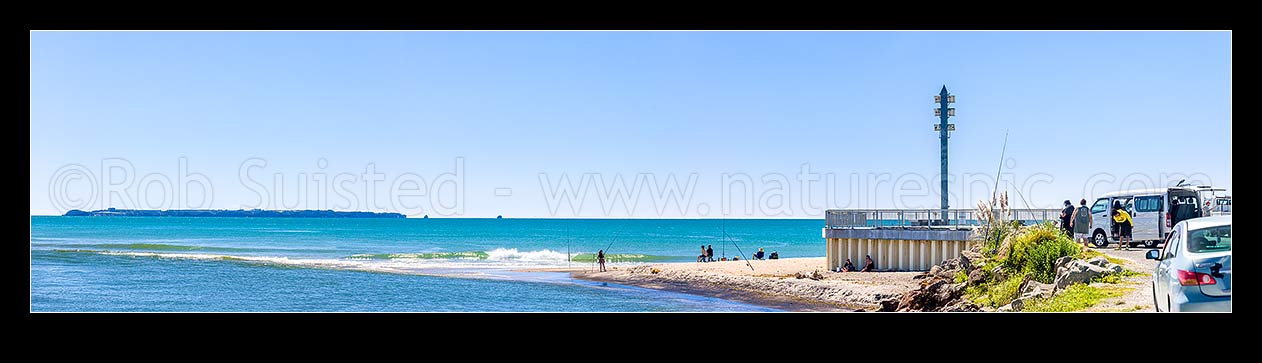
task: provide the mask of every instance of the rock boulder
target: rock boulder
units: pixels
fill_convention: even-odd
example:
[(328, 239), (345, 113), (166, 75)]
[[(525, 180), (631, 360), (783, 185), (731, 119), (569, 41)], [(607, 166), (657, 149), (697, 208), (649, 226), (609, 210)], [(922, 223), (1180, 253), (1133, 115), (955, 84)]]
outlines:
[(1075, 283), (1085, 283), (1097, 276), (1112, 272), (1112, 271), (1103, 267), (1092, 264), (1082, 260), (1075, 260), (1066, 264), (1057, 270), (1054, 285), (1054, 291), (1059, 291)]
[(921, 286), (917, 289), (904, 294), (898, 304), (896, 311), (940, 311), (945, 307), (957, 302), (960, 298), (964, 289), (964, 283), (956, 284), (952, 284), (950, 280), (935, 277), (931, 279), (927, 279), (921, 282)]
[(990, 272), (992, 276), (993, 276), (997, 279), (995, 280), (1002, 280), (1005, 276), (1005, 271), (1002, 266), (994, 266), (996, 267), (992, 268)]
[(1075, 259), (1070, 256), (1063, 256), (1055, 261), (1053, 270), (1058, 271), (1064, 266)]
[(971, 250), (966, 250), (961, 252), (961, 256), (966, 258), (970, 260), (970, 262), (975, 261), (981, 260), (984, 256), (979, 252)]
[(1105, 268), (1114, 273), (1122, 273), (1124, 269), (1121, 265), (1111, 263), (1107, 265), (1106, 264)]
[(967, 283), (970, 285), (976, 285), (981, 283), (985, 281), (985, 272), (981, 269), (974, 269), (969, 273)]
[(900, 303), (901, 299), (897, 298), (892, 298), (888, 299), (882, 300), (878, 303), (880, 307), (878, 311), (885, 312), (890, 312), (897, 311), (898, 307)]
[(1101, 267), (1106, 267), (1106, 265), (1111, 264), (1104, 256), (1098, 256), (1086, 261), (1089, 264)]

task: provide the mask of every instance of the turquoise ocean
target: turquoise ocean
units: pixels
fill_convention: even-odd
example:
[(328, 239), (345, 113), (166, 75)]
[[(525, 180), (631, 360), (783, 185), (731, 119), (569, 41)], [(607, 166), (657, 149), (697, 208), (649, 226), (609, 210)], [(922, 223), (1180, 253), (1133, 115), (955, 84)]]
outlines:
[(768, 311), (773, 309), (720, 299), (571, 279), (566, 273), (513, 271), (531, 267), (592, 267), (596, 250), (606, 249), (614, 265), (665, 262), (694, 262), (701, 245), (713, 245), (716, 256), (749, 255), (760, 247), (786, 258), (823, 256), (822, 219), (790, 220), (581, 219), (360, 219), (32, 216), (30, 236), (31, 311), (366, 311), (486, 311)]

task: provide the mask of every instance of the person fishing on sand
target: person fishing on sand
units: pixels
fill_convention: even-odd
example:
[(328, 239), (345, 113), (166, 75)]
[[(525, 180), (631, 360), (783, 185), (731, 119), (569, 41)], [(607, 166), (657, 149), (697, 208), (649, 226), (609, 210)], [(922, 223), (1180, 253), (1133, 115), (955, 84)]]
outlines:
[(604, 272), (606, 271), (605, 262), (605, 255), (602, 249), (598, 251), (597, 261), (599, 265), (599, 270), (600, 272)]

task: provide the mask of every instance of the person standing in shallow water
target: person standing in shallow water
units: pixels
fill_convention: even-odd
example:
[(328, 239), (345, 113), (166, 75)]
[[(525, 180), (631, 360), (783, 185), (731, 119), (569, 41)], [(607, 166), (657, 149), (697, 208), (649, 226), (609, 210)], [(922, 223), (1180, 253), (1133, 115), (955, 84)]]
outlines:
[(605, 260), (605, 255), (601, 249), (598, 253), (597, 260), (599, 265), (599, 269), (602, 273), (606, 271)]

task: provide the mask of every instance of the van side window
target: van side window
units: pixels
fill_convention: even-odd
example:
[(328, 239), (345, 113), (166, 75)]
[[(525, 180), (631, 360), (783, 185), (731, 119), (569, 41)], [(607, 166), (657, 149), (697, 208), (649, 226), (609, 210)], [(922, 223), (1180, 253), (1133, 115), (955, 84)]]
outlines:
[(1158, 212), (1161, 208), (1161, 196), (1144, 196), (1135, 198), (1135, 212)]
[(1093, 214), (1098, 213), (1103, 213), (1108, 209), (1109, 203), (1107, 199), (1100, 199), (1095, 202), (1096, 203), (1092, 206), (1091, 211)]

